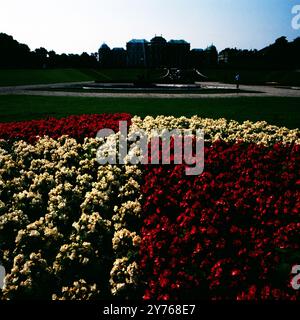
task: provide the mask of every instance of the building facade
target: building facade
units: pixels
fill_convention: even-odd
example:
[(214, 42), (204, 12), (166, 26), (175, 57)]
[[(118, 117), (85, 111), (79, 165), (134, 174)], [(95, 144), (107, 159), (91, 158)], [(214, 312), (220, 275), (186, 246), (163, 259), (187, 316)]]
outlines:
[(147, 40), (143, 39), (133, 39), (126, 44), (127, 54), (127, 66), (130, 67), (147, 67), (147, 48), (149, 43)]
[(190, 43), (189, 43), (184, 40), (170, 40), (167, 44), (167, 66), (173, 68), (187, 68), (189, 65)]
[(205, 66), (216, 66), (218, 63), (218, 52), (215, 46), (214, 45), (210, 45), (205, 51)]
[(203, 66), (218, 64), (218, 56), (217, 49), (213, 46), (208, 47), (206, 50), (198, 49), (191, 50), (191, 44), (184, 40), (172, 40), (168, 41), (161, 36), (156, 36), (150, 40), (150, 42), (144, 39), (133, 39), (126, 43), (126, 50), (122, 48), (115, 48), (111, 49), (105, 44), (102, 45), (99, 50), (99, 62), (102, 67), (111, 67), (120, 68), (124, 67), (135, 68), (177, 68), (181, 69), (194, 68), (199, 68)]
[(111, 51), (111, 66), (117, 68), (123, 68), (127, 66), (127, 53), (125, 49), (123, 48), (113, 48)]
[(109, 46), (107, 44), (103, 43), (100, 48), (98, 52), (98, 60), (101, 66), (105, 68), (110, 67), (111, 65), (111, 50)]
[(150, 42), (148, 45), (148, 51), (147, 49), (148, 55), (148, 63), (149, 67), (154, 68), (159, 68), (166, 67), (167, 65), (167, 47), (168, 45), (166, 39), (160, 36), (155, 36)]

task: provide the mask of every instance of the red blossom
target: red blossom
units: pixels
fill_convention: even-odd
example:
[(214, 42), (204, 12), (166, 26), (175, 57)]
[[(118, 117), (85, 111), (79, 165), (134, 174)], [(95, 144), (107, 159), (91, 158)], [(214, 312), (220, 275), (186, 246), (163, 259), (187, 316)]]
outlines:
[(76, 115), (72, 115), (65, 118), (57, 119), (52, 117), (47, 119), (35, 120), (18, 122), (0, 123), (0, 139), (13, 140), (25, 140), (31, 142), (37, 141), (37, 136), (49, 136), (53, 138), (57, 138), (63, 135), (67, 135), (82, 142), (85, 137), (96, 137), (97, 132), (101, 129), (107, 128), (119, 132), (119, 121), (127, 121), (129, 126), (131, 122), (131, 115), (126, 113), (116, 113), (114, 114), (96, 114)]
[[(145, 218), (141, 232), (142, 238), (140, 252), (141, 266), (147, 286), (144, 297), (150, 299), (184, 299), (189, 298), (249, 300), (282, 299), (295, 300), (300, 294), (289, 286), (291, 269), (294, 264), (300, 264), (300, 245), (299, 238), (300, 218), (300, 193), (299, 189), (300, 165), (300, 147), (296, 145), (285, 145), (278, 144), (270, 147), (244, 143), (228, 144), (219, 141), (205, 147), (205, 172), (198, 176), (185, 176), (185, 165), (149, 166), (146, 170), (142, 191), (144, 195), (143, 209)], [(162, 256), (165, 260), (155, 259)]]

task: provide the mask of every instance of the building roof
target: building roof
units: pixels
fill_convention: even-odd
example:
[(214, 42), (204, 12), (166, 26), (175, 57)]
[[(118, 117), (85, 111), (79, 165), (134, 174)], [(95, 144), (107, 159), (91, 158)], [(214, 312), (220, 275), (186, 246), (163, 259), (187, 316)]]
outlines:
[(190, 51), (197, 52), (203, 52), (204, 50), (200, 48), (195, 48)]
[(111, 50), (115, 51), (125, 51), (125, 49), (121, 47), (116, 47)]
[(127, 43), (140, 44), (148, 43), (148, 41), (144, 39), (133, 39), (131, 40)]
[(151, 39), (151, 43), (160, 44), (165, 44), (167, 42), (166, 39), (161, 36), (155, 36), (155, 37)]
[(105, 43), (103, 43), (100, 48), (101, 49), (109, 49), (110, 50), (109, 46)]
[(187, 41), (183, 40), (175, 40), (173, 39), (169, 41), (169, 43), (174, 44), (189, 44)]
[(205, 50), (209, 51), (213, 51), (217, 50), (215, 46), (212, 44), (211, 46), (207, 47), (207, 49)]

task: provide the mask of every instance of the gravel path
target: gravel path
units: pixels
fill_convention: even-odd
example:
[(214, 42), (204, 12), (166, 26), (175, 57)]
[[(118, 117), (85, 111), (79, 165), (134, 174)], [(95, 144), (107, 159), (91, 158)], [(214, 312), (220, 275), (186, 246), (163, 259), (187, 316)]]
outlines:
[[(62, 88), (67, 85), (80, 84), (88, 85), (93, 83), (89, 82), (74, 82), (72, 83), (60, 83), (56, 84), (34, 85), (15, 86), (5, 87), (0, 87), (0, 95), (23, 95), (46, 96), (60, 96), (83, 97), (96, 97), (103, 98), (114, 97), (118, 98), (122, 97), (129, 98), (200, 98), (221, 98), (244, 97), (300, 97), (300, 87), (282, 87), (268, 86), (246, 85), (241, 85), (239, 89), (250, 91), (259, 91), (256, 93), (230, 93), (226, 94), (222, 93), (210, 94), (191, 94), (153, 93), (107, 93), (77, 92), (47, 91), (46, 89), (50, 87), (53, 88)], [(235, 85), (226, 84), (215, 82), (202, 82), (201, 84), (203, 88), (235, 89)], [(39, 91), (35, 91), (34, 89), (40, 89)]]

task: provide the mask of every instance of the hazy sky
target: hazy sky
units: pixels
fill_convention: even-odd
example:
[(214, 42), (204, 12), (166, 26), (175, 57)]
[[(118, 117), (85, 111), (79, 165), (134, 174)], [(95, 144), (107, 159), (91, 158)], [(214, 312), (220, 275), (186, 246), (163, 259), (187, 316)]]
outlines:
[(280, 36), (285, 35), (291, 40), (300, 36), (300, 31), (293, 30), (291, 26), (292, 15), (291, 10), (294, 5), (300, 4), (300, 0), (146, 0), (0, 0), (0, 31), (13, 35), (16, 40), (29, 45), (31, 49), (41, 47), (60, 53), (64, 52), (68, 53), (95, 52), (104, 41), (111, 46), (121, 46), (125, 47), (126, 41), (132, 38), (145, 38), (149, 40), (156, 34), (161, 34), (168, 39), (185, 39), (191, 42), (193, 48), (204, 48), (213, 43), (220, 49), (227, 47), (254, 48), (261, 48), (270, 43)]

